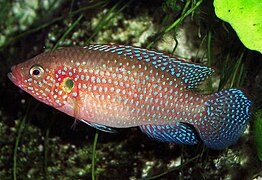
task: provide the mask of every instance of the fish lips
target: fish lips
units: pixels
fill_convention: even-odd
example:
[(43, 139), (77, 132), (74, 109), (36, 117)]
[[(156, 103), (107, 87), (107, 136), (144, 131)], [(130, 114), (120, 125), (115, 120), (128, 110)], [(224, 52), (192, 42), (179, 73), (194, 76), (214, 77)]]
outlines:
[(11, 72), (8, 73), (8, 77), (15, 85), (19, 86), (21, 85), (22, 77), (23, 77), (21, 73), (18, 68), (18, 66), (14, 65), (16, 66), (12, 66), (11, 68)]

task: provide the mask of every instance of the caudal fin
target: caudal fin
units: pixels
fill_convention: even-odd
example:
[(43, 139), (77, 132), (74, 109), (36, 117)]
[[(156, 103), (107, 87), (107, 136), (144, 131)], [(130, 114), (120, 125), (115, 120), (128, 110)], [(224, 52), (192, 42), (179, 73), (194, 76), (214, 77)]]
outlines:
[(208, 147), (215, 149), (223, 149), (227, 147), (233, 143), (239, 138), (246, 128), (248, 121), (251, 115), (250, 109), (251, 107), (251, 102), (246, 96), (242, 90), (233, 88), (227, 90), (221, 91), (211, 95), (209, 95), (207, 101), (205, 102), (206, 108), (206, 112), (202, 123), (195, 125), (195, 126), (199, 133), (201, 138)]

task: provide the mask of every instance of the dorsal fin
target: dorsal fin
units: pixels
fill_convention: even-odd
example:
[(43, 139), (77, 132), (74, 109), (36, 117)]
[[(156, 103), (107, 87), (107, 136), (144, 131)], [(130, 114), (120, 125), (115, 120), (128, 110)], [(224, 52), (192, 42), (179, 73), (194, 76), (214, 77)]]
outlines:
[(107, 52), (116, 53), (122, 56), (127, 56), (132, 59), (135, 58), (140, 61), (144, 61), (150, 63), (156, 67), (154, 68), (158, 68), (164, 71), (168, 72), (177, 78), (179, 78), (188, 89), (197, 88), (198, 84), (208, 78), (215, 71), (213, 68), (193, 63), (187, 62), (178, 58), (169, 56), (163, 53), (145, 49), (137, 47), (121, 45), (108, 44), (106, 45), (89, 45), (87, 48), (90, 50), (95, 50)]

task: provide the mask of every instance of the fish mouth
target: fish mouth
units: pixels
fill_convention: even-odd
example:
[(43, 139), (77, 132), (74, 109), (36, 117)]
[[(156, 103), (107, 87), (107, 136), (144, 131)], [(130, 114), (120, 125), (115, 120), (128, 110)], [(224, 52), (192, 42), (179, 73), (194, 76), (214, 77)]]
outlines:
[(22, 75), (18, 68), (18, 66), (12, 66), (11, 68), (11, 72), (8, 73), (8, 77), (12, 82), (18, 86), (21, 84), (22, 79)]

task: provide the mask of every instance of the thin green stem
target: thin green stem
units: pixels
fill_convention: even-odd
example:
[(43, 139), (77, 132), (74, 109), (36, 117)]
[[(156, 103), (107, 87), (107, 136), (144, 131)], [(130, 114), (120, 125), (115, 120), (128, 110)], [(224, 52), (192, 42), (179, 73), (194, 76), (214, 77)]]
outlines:
[(182, 15), (173, 23), (168, 27), (161, 32), (160, 33), (153, 41), (148, 44), (146, 48), (151, 48), (156, 42), (157, 41), (165, 34), (170, 31), (182, 22), (185, 18), (186, 17), (190, 14), (198, 7), (199, 7), (202, 2), (202, 0), (199, 0), (196, 4), (189, 9), (188, 9), (191, 2), (192, 1), (187, 1), (187, 2), (184, 8), (183, 7)]
[(99, 132), (97, 129), (96, 131), (93, 144), (92, 153), (92, 170), (91, 168), (92, 176), (92, 180), (95, 180), (95, 167), (96, 153), (96, 147), (98, 139), (99, 133)]
[(87, 44), (89, 44), (92, 40), (106, 24), (108, 24), (114, 17), (125, 9), (133, 0), (128, 1), (122, 0), (120, 1), (119, 1), (110, 9), (104, 14), (100, 21), (96, 26), (93, 33), (92, 34), (88, 39), (86, 43)]
[(210, 30), (208, 33), (207, 49), (207, 56), (208, 60), (207, 65), (210, 66), (211, 66), (211, 39), (212, 35)]
[(60, 42), (64, 40), (69, 33), (73, 30), (83, 17), (82, 13), (77, 19), (66, 31), (61, 38), (60, 38), (52, 49), (54, 50), (58, 48), (56, 47), (58, 47)]
[(45, 179), (49, 179), (46, 177), (48, 177), (47, 168), (47, 164), (48, 150), (48, 141), (50, 129), (48, 128), (46, 131), (45, 135), (44, 146), (44, 169)]
[(240, 73), (239, 72), (240, 76), (239, 74), (238, 78), (236, 82), (236, 86), (242, 86), (243, 84), (243, 80), (244, 78), (243, 77), (245, 72), (244, 69), (244, 63), (242, 63), (239, 71)]
[(222, 69), (220, 77), (220, 81), (218, 90), (220, 90), (224, 88), (224, 87), (227, 83), (231, 75), (233, 70), (233, 66), (231, 62), (235, 61), (233, 60), (235, 59), (231, 59), (229, 54), (227, 54), (225, 60), (223, 64), (224, 64)]
[[(207, 65), (210, 66), (211, 66), (211, 39), (212, 35), (210, 30), (208, 33), (207, 40), (207, 59), (208, 57)], [(208, 86), (210, 91), (212, 91), (212, 79), (210, 78), (208, 82)]]
[[(39, 25), (39, 21), (38, 20), (35, 24), (35, 28), (33, 28), (24, 32), (21, 33), (16, 36), (10, 36), (10, 37), (9, 41), (8, 39), (4, 46), (0, 47), (3, 48), (16, 41), (25, 36), (27, 36), (38, 31), (47, 27), (55, 23), (64, 19), (65, 19), (66, 16), (68, 16), (68, 15), (63, 15), (65, 16), (62, 16), (54, 18), (46, 23)], [(110, 2), (110, 0), (107, 0), (103, 1), (99, 1), (98, 3), (94, 4), (90, 4), (90, 5), (79, 9), (71, 12), (69, 16), (76, 15), (74, 14), (80, 13), (86, 11), (90, 9), (93, 9), (97, 7), (102, 7), (106, 5)], [(45, 18), (44, 16), (43, 18)]]
[(184, 179), (184, 154), (185, 150), (184, 152), (185, 147), (186, 146), (182, 145), (181, 150), (181, 161), (180, 162), (182, 166), (183, 165), (182, 167), (181, 165), (180, 177), (179, 179), (182, 180)]
[(48, 155), (49, 145), (48, 147), (49, 143), (49, 139), (50, 129), (53, 123), (56, 116), (56, 115), (54, 112), (53, 115), (51, 122), (50, 122), (48, 127), (45, 133), (44, 146), (44, 155), (43, 153), (44, 157), (43, 156), (44, 160), (43, 169), (44, 173), (44, 179), (49, 179), (48, 176)]
[(25, 116), (27, 115), (25, 115), (19, 125), (18, 133), (17, 134), (15, 144), (13, 156), (13, 179), (16, 180), (17, 178), (17, 155), (19, 143), (20, 142), (23, 129), (26, 122), (27, 117)]
[[(18, 147), (21, 140), (22, 134), (25, 127), (26, 121), (26, 120), (32, 118), (27, 114), (29, 114), (31, 105), (31, 100), (30, 100), (27, 107), (26, 113), (22, 119), (19, 124), (17, 135), (15, 141), (15, 145), (13, 155), (13, 179), (16, 180), (17, 178), (17, 159)], [(38, 103), (31, 112), (32, 112), (32, 114), (34, 113), (38, 106)]]
[[(239, 58), (235, 67), (234, 71), (230, 85), (230, 87), (233, 87), (233, 85), (235, 81), (237, 74), (238, 71), (241, 64), (244, 53), (245, 52), (242, 52)], [(238, 74), (239, 76), (241, 75), (239, 74)]]
[(178, 166), (171, 168), (164, 172), (157, 175), (151, 177), (139, 179), (142, 180), (151, 180), (160, 178), (174, 171), (182, 168), (189, 163), (195, 160), (201, 156), (199, 155), (196, 156), (190, 159), (184, 163)]
[(207, 36), (206, 34), (202, 39), (200, 43), (200, 45), (197, 51), (195, 59), (198, 59), (199, 54), (200, 50), (201, 49), (202, 49), (204, 43)]

